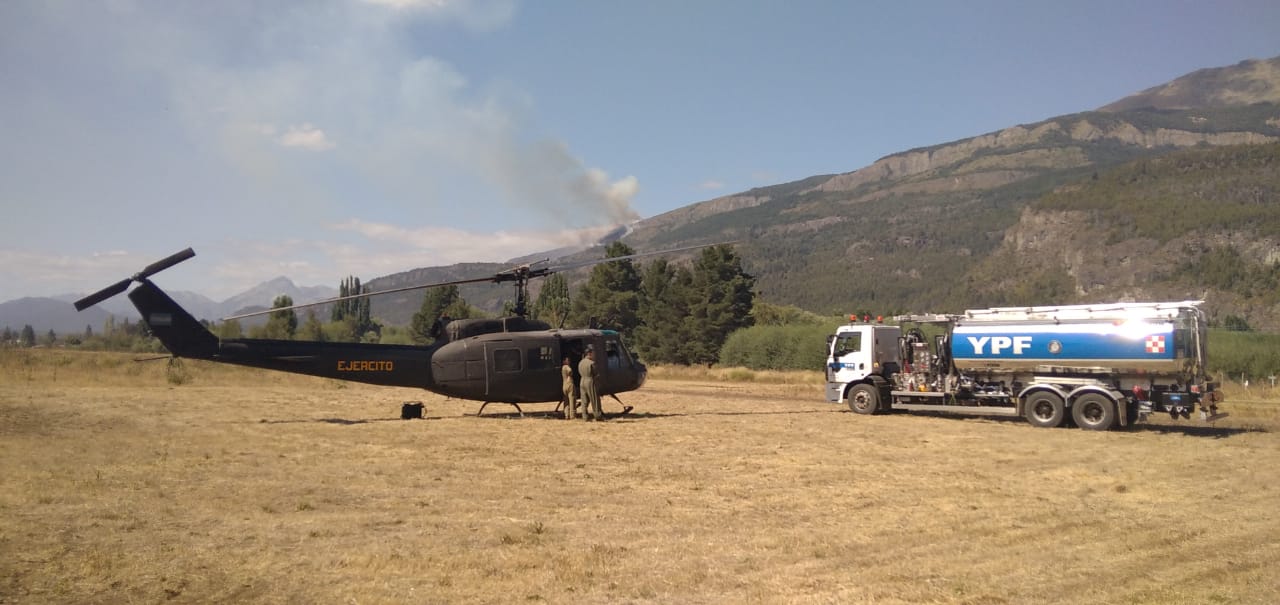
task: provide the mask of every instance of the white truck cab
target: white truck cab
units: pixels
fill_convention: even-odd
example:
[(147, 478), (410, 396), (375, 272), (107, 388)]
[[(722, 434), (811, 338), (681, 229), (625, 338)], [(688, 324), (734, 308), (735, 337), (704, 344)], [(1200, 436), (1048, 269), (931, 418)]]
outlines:
[(851, 323), (837, 328), (836, 333), (828, 337), (828, 354), (826, 399), (830, 402), (841, 402), (845, 396), (845, 386), (863, 381), (870, 375), (888, 376), (898, 371), (900, 327), (868, 323)]

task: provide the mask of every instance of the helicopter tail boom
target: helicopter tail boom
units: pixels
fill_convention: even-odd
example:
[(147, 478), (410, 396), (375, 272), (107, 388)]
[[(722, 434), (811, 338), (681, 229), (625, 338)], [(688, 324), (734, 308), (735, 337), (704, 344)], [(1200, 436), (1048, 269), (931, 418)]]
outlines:
[(131, 291), (128, 295), (153, 335), (175, 356), (202, 359), (209, 359), (216, 355), (219, 349), (219, 339), (169, 296), (148, 280), (143, 280), (140, 286)]

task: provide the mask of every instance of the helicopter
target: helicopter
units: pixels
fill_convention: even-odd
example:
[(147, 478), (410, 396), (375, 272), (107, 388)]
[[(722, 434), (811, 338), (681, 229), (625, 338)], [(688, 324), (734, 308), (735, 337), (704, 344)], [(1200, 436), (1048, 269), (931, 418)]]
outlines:
[[(655, 255), (676, 253), (706, 247), (701, 245), (551, 266), (547, 260), (521, 265), (488, 276), (363, 293), (225, 318), (235, 319), (383, 294), (472, 283), (514, 283), (515, 289), (514, 316), (500, 318), (447, 320), (443, 317), (432, 331), (435, 341), (424, 345), (407, 345), (244, 338), (218, 338), (150, 280), (152, 276), (196, 255), (190, 247), (149, 265), (137, 273), (73, 303), (78, 312), (126, 291), (136, 281), (139, 285), (127, 293), (151, 334), (176, 358), (190, 358), (377, 385), (418, 388), (453, 398), (483, 402), (476, 416), (490, 403), (506, 403), (523, 415), (520, 404), (562, 401), (560, 365), (567, 356), (577, 379), (577, 363), (588, 350), (593, 350), (600, 375), (596, 382), (599, 395), (617, 399), (617, 394), (637, 390), (644, 384), (648, 369), (626, 347), (619, 332), (608, 329), (553, 329), (547, 322), (526, 318), (527, 286), (529, 280), (561, 271)], [(633, 408), (624, 405), (624, 415)]]

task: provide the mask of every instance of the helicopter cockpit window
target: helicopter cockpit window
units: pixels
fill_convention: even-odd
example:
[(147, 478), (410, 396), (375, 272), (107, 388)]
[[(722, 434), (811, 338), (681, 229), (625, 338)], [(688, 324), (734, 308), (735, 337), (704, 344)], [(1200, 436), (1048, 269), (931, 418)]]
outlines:
[(552, 347), (548, 346), (540, 346), (528, 350), (528, 369), (533, 370), (546, 369), (555, 366)]
[(521, 371), (521, 353), (519, 349), (502, 349), (494, 351), (493, 355), (494, 369), (498, 372), (517, 372)]
[(616, 341), (606, 341), (605, 345), (606, 359), (606, 364), (609, 369), (617, 369), (630, 365), (629, 355), (622, 348), (620, 343)]

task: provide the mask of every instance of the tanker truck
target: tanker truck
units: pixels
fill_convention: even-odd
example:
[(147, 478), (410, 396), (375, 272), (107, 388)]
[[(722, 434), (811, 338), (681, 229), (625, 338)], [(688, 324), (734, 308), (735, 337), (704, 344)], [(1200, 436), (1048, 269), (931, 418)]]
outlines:
[(890, 324), (867, 317), (840, 327), (827, 339), (826, 400), (835, 403), (846, 402), (855, 414), (876, 414), (896, 409), (1021, 417), (1039, 428), (1071, 425), (1094, 431), (1129, 426), (1153, 413), (1167, 413), (1174, 418), (1188, 418), (1198, 406), (1202, 420), (1217, 419), (1221, 393), (1206, 373), (1206, 319), (1198, 301), (992, 308), (966, 311), (962, 314), (901, 315)]

